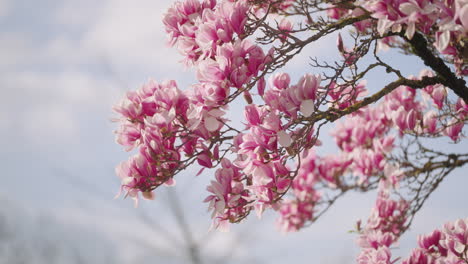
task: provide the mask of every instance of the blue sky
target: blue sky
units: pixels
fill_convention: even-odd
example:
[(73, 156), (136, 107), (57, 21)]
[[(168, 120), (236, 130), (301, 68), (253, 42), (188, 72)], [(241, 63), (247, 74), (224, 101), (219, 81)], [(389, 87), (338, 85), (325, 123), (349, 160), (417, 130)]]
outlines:
[[(173, 234), (168, 236), (180, 241), (181, 235), (167, 205), (166, 190), (158, 192), (156, 201), (146, 202), (138, 209), (133, 208), (132, 200), (112, 199), (118, 190), (119, 181), (114, 174), (114, 166), (129, 156), (114, 142), (111, 106), (128, 90), (137, 88), (151, 78), (157, 80), (176, 79), (182, 89), (194, 81), (194, 74), (177, 62), (182, 59), (174, 49), (168, 48), (160, 19), (162, 14), (172, 1), (152, 0), (54, 1), (0, 0), (0, 158), (2, 183), (0, 189), (3, 213), (15, 216), (9, 222), (21, 228), (32, 228), (33, 231), (17, 235), (36, 240), (51, 236), (60, 244), (72, 245), (79, 244), (81, 254), (90, 255), (88, 263), (102, 263), (102, 252), (111, 253), (121, 263), (132, 263), (136, 259), (146, 264), (155, 259), (163, 263), (185, 263), (180, 247), (165, 235), (165, 230)], [(234, 227), (231, 233), (214, 233), (202, 252), (204, 256), (221, 257), (229, 253), (230, 243), (237, 243), (233, 264), (239, 259), (267, 263), (284, 263), (288, 261), (307, 264), (312, 258), (319, 263), (352, 263), (357, 251), (354, 244), (355, 236), (347, 233), (358, 218), (366, 219), (376, 193), (364, 194), (352, 194), (338, 202), (334, 208), (314, 225), (298, 233), (286, 235), (279, 233), (274, 226), (274, 214), (268, 214), (261, 221), (253, 219)], [(468, 196), (463, 192), (468, 183), (467, 168), (457, 170), (444, 182), (415, 220), (413, 228), (401, 241), (401, 251), (404, 256), (416, 242), (415, 235), (429, 231), (446, 221), (467, 216)], [(196, 239), (206, 236), (210, 223), (209, 215), (202, 201), (206, 195), (205, 187), (211, 176), (209, 172), (196, 178), (194, 169), (177, 176), (178, 186), (174, 189), (179, 195)], [(335, 38), (329, 38), (322, 43), (309, 48), (287, 67), (297, 77), (307, 66), (308, 57), (334, 52)], [(417, 62), (403, 63), (403, 71), (409, 74), (417, 74), (420, 68)], [(457, 146), (449, 145), (447, 140), (435, 144), (443, 148), (450, 147), (460, 151), (468, 149), (466, 141)], [(376, 86), (388, 76), (377, 73), (369, 79), (369, 86)], [(148, 227), (141, 219), (142, 212), (152, 218), (159, 227)], [(404, 57), (392, 54), (396, 66)], [(96, 251), (83, 246), (94, 241)], [(52, 220), (43, 225), (37, 222), (44, 217)], [(323, 152), (334, 150), (324, 143)], [(50, 226), (57, 226), (55, 234), (49, 232)], [(27, 221), (18, 221), (14, 219), (31, 219)], [(330, 139), (323, 142), (333, 144)]]

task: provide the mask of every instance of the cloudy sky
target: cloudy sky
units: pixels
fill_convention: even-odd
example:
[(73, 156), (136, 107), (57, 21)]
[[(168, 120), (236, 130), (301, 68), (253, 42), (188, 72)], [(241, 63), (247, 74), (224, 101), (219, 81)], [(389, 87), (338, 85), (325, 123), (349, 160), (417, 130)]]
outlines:
[[(156, 201), (146, 202), (138, 209), (133, 208), (131, 200), (113, 199), (120, 184), (114, 174), (114, 166), (129, 156), (114, 142), (111, 106), (128, 90), (137, 88), (151, 78), (157, 80), (176, 79), (182, 88), (194, 82), (193, 72), (187, 70), (178, 62), (182, 58), (172, 49), (167, 47), (160, 17), (172, 1), (166, 0), (83, 0), (43, 1), (19, 0), (0, 0), (0, 161), (1, 169), (0, 200), (2, 211), (11, 227), (32, 230), (16, 234), (20, 242), (47, 238), (69, 248), (78, 248), (80, 254), (89, 257), (88, 263), (105, 263), (109, 254), (122, 263), (142, 262), (185, 263), (184, 240), (167, 202), (167, 190), (160, 191)], [(233, 255), (233, 264), (240, 259), (262, 263), (283, 263), (294, 260), (298, 263), (309, 263), (312, 259), (319, 263), (351, 263), (358, 250), (354, 245), (355, 236), (348, 233), (357, 219), (367, 217), (375, 194), (351, 194), (314, 225), (296, 234), (283, 235), (274, 228), (274, 215), (267, 214), (261, 221), (254, 219), (233, 228), (232, 232), (207, 234), (210, 222), (203, 200), (206, 195), (205, 186), (211, 177), (209, 173), (195, 178), (193, 170), (178, 176), (179, 186), (174, 190), (184, 210), (195, 240), (203, 241), (202, 255), (208, 258), (223, 258), (231, 253), (230, 245), (236, 245)], [(446, 221), (467, 216), (468, 196), (463, 192), (468, 180), (465, 168), (456, 172), (444, 182), (415, 221), (413, 229), (401, 241), (401, 251), (404, 256), (416, 242), (415, 235), (429, 231)], [(307, 64), (308, 57), (333, 52), (334, 38), (306, 50), (307, 55), (295, 59), (288, 69), (298, 76)], [(411, 71), (418, 65), (409, 63), (403, 67), (407, 73), (418, 74)], [(374, 84), (388, 77), (375, 75), (368, 83)], [(467, 142), (453, 148), (460, 150), (468, 148)]]

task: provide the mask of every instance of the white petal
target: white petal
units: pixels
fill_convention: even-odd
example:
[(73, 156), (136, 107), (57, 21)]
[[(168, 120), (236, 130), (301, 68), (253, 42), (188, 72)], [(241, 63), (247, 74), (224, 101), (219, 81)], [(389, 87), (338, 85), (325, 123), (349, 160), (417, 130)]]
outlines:
[(413, 35), (414, 37), (415, 29), (415, 24), (414, 22), (410, 22), (407, 26), (406, 33), (407, 34), (405, 34), (408, 39), (412, 39)]
[(216, 131), (219, 127), (220, 123), (216, 118), (212, 117), (208, 117), (204, 119), (205, 123), (205, 126), (207, 130), (211, 132)]
[(132, 182), (134, 178), (132, 177), (126, 177), (122, 179), (121, 184), (122, 185), (127, 185)]
[(226, 204), (224, 200), (224, 199), (220, 200), (215, 203), (215, 211), (220, 214), (223, 214), (224, 212), (225, 206), (226, 208)]
[(415, 5), (411, 3), (402, 3), (399, 8), (401, 12), (407, 15), (410, 15), (420, 10), (419, 9), (416, 5)]
[(190, 130), (193, 130), (197, 129), (201, 122), (201, 119), (197, 118), (195, 119), (189, 119), (188, 124), (187, 124)]
[(256, 214), (259, 220), (260, 218), (261, 220), (264, 210), (265, 212), (265, 205), (263, 204), (255, 204), (254, 209), (255, 207)]
[(272, 178), (267, 175), (267, 172), (261, 167), (256, 167), (253, 171), (252, 173), (254, 186), (261, 186), (266, 185), (272, 181)]
[(211, 116), (218, 117), (222, 116), (226, 113), (225, 112), (219, 109), (213, 109), (208, 112)]
[(378, 20), (378, 26), (377, 28), (380, 35), (384, 35), (388, 29), (392, 26), (393, 22), (385, 18), (382, 18)]
[(315, 107), (314, 101), (309, 99), (310, 100), (306, 100), (302, 101), (301, 105), (300, 106), (300, 110), (304, 116), (309, 117), (314, 111), (314, 105)]
[(450, 31), (446, 30), (448, 31), (441, 32), (443, 33), (439, 36), (438, 46), (438, 50), (441, 51), (445, 50), (449, 44), (450, 40)]
[(176, 110), (173, 106), (169, 111), (167, 117), (168, 117), (168, 121), (171, 122), (175, 119), (176, 115)]
[(402, 25), (400, 24), (393, 24), (390, 26), (393, 33), (398, 33), (402, 31)]
[(292, 144), (292, 140), (291, 136), (284, 131), (279, 131), (277, 135), (278, 135), (278, 141), (280, 145), (284, 147), (288, 147)]
[(459, 12), (459, 17), (462, 24), (465, 30), (467, 30), (468, 28), (468, 5), (465, 5)]
[(465, 248), (465, 245), (457, 241), (455, 241), (455, 248), (454, 246), (455, 251), (461, 254), (461, 252), (462, 254)]

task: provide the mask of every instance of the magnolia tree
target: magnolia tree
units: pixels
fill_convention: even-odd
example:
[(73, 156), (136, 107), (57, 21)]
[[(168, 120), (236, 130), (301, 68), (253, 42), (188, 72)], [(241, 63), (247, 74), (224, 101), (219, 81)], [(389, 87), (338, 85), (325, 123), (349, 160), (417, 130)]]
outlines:
[[(357, 224), (358, 243), (362, 250), (357, 259), (357, 263), (395, 263), (399, 258), (392, 257), (390, 248), (410, 226), (414, 217), (442, 181), (454, 170), (468, 163), (468, 154), (442, 152), (428, 147), (428, 142), (438, 139), (458, 143), (464, 140), (463, 127), (468, 121), (468, 90), (464, 77), (468, 75), (468, 0), (365, 0), (347, 1), (293, 0), (188, 0), (174, 3), (162, 19), (171, 44), (179, 51), (186, 66), (195, 68), (198, 83), (180, 90), (175, 81), (149, 82), (138, 90), (129, 92), (114, 109), (120, 115), (116, 141), (128, 150), (137, 149), (136, 154), (115, 169), (122, 182), (121, 191), (138, 201), (139, 196), (152, 200), (154, 190), (162, 185), (173, 185), (177, 174), (196, 163), (205, 168), (215, 168), (215, 178), (207, 188), (208, 196), (205, 200), (212, 211), (213, 227), (223, 229), (244, 219), (253, 211), (259, 216), (266, 210), (277, 211), (279, 227), (285, 231), (296, 231), (314, 222), (328, 210), (336, 200), (351, 191), (366, 192), (377, 189), (378, 195), (367, 222)], [(468, 263), (468, 218), (447, 223), (441, 228), (418, 238), (419, 246), (401, 263)], [(303, 49), (332, 34), (337, 38), (336, 51), (342, 56), (335, 62), (312, 57), (307, 72), (296, 81), (280, 69), (296, 56), (304, 56)], [(425, 64), (418, 76), (405, 76), (401, 71), (401, 62), (387, 61), (382, 57), (381, 49), (394, 49), (408, 56), (413, 56)], [(314, 150), (321, 144), (319, 134), (325, 128), (332, 127), (331, 133), (339, 151), (331, 155), (320, 155)], [(242, 126), (236, 125), (224, 116), (235, 100), (244, 102), (244, 120)], [(365, 78), (382, 69), (394, 79), (367, 90)]]

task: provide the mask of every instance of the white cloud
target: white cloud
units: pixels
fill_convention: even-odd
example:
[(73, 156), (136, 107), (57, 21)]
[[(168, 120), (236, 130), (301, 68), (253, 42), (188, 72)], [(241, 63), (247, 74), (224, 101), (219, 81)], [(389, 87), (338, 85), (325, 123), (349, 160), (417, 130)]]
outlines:
[(0, 44), (1, 42), (0, 51), (0, 57), (2, 58), (0, 61), (0, 71), (4, 71), (20, 65), (28, 63), (32, 56), (34, 51), (30, 45), (31, 42), (26, 35), (18, 32), (0, 32)]
[[(144, 0), (136, 2), (131, 2), (123, 0), (107, 0), (97, 4), (93, 1), (64, 1), (61, 6), (50, 9), (54, 12), (49, 19), (59, 31), (53, 32), (45, 31), (39, 42), (28, 30), (20, 32), (0, 32), (0, 39), (1, 43), (0, 54), (1, 59), (0, 70), (9, 71), (26, 66), (39, 67), (45, 64), (57, 67), (84, 67), (88, 65), (106, 67), (118, 75), (125, 75), (123, 79), (129, 79), (128, 75), (143, 71), (160, 75), (172, 75), (173, 78), (178, 76), (184, 65), (178, 62), (183, 59), (175, 49), (167, 46), (167, 39), (162, 22), (162, 15), (172, 2)], [(151, 76), (145, 76), (144, 81)]]
[(96, 58), (93, 58), (86, 49), (82, 46), (80, 42), (66, 34), (58, 34), (48, 41), (45, 46), (36, 53), (38, 63), (51, 63), (57, 65), (63, 65), (66, 67), (73, 67), (97, 64), (100, 61)]
[(82, 47), (80, 43), (73, 39), (68, 35), (64, 33), (53, 35), (45, 41), (39, 42), (32, 36), (25, 32), (12, 31), (14, 32), (0, 32), (0, 43), (2, 43), (0, 49), (0, 56), (2, 59), (0, 62), (0, 71), (7, 72), (23, 71), (27, 67), (35, 68), (36, 71), (40, 71), (42, 67), (47, 65), (61, 69), (65, 67), (69, 68), (89, 64), (96, 64), (96, 59), (91, 57), (89, 53)]
[(0, 126), (0, 138), (3, 138), (8, 133), (10, 132), (8, 130), (11, 126), (11, 120), (8, 116), (6, 112), (0, 111), (0, 121), (1, 119)]
[(3, 104), (28, 103), (26, 106), (33, 107), (37, 105), (48, 104), (52, 102), (57, 103), (57, 102), (77, 107), (94, 107), (104, 105), (109, 105), (120, 96), (116, 93), (118, 90), (118, 85), (111, 80), (103, 79), (97, 77), (90, 73), (77, 71), (51, 72), (43, 72), (29, 71), (21, 72), (17, 71), (3, 76), (2, 79), (3, 86), (9, 88), (8, 96), (2, 98)]
[(57, 8), (52, 18), (55, 23), (70, 27), (75, 27), (82, 28), (87, 25), (95, 21), (99, 16), (106, 2), (113, 2), (111, 1), (102, 1), (86, 0), (76, 1), (70, 0), (61, 1), (61, 5), (57, 7)]
[(90, 30), (85, 35), (83, 39), (83, 44), (90, 53), (107, 58), (111, 63), (122, 70), (137, 67), (154, 67), (156, 71), (168, 72), (172, 70), (181, 70), (182, 66), (178, 61), (182, 58), (176, 54), (175, 49), (167, 47), (167, 41), (162, 22), (162, 14), (170, 5), (171, 1), (157, 1), (147, 0), (135, 2), (131, 2), (123, 0), (118, 0), (114, 1), (108, 1), (95, 25), (90, 25)]
[(74, 138), (76, 138), (77, 130), (77, 125), (73, 116), (71, 113), (63, 110), (64, 107), (60, 105), (45, 105), (36, 107), (24, 112), (20, 120), (24, 133), (27, 137), (29, 139), (36, 143), (46, 143), (47, 146), (49, 142), (54, 142), (58, 143), (64, 141), (69, 141)]
[(10, 9), (10, 5), (11, 5), (9, 1), (10, 0), (0, 0), (0, 18), (1, 18), (5, 16), (9, 13)]
[[(14, 137), (22, 136), (33, 144), (45, 145), (49, 144), (58, 145), (62, 142), (75, 142), (81, 133), (81, 128), (84, 124), (78, 118), (79, 113), (95, 113), (99, 115), (110, 114), (111, 105), (117, 101), (121, 94), (117, 88), (118, 84), (108, 80), (97, 78), (90, 74), (83, 72), (71, 71), (67, 72), (53, 72), (49, 73), (33, 72), (17, 72), (2, 76), (2, 84), (6, 92), (0, 99), (0, 110), (3, 114), (2, 121), (2, 130)], [(20, 134), (14, 133), (13, 126), (20, 129)]]

